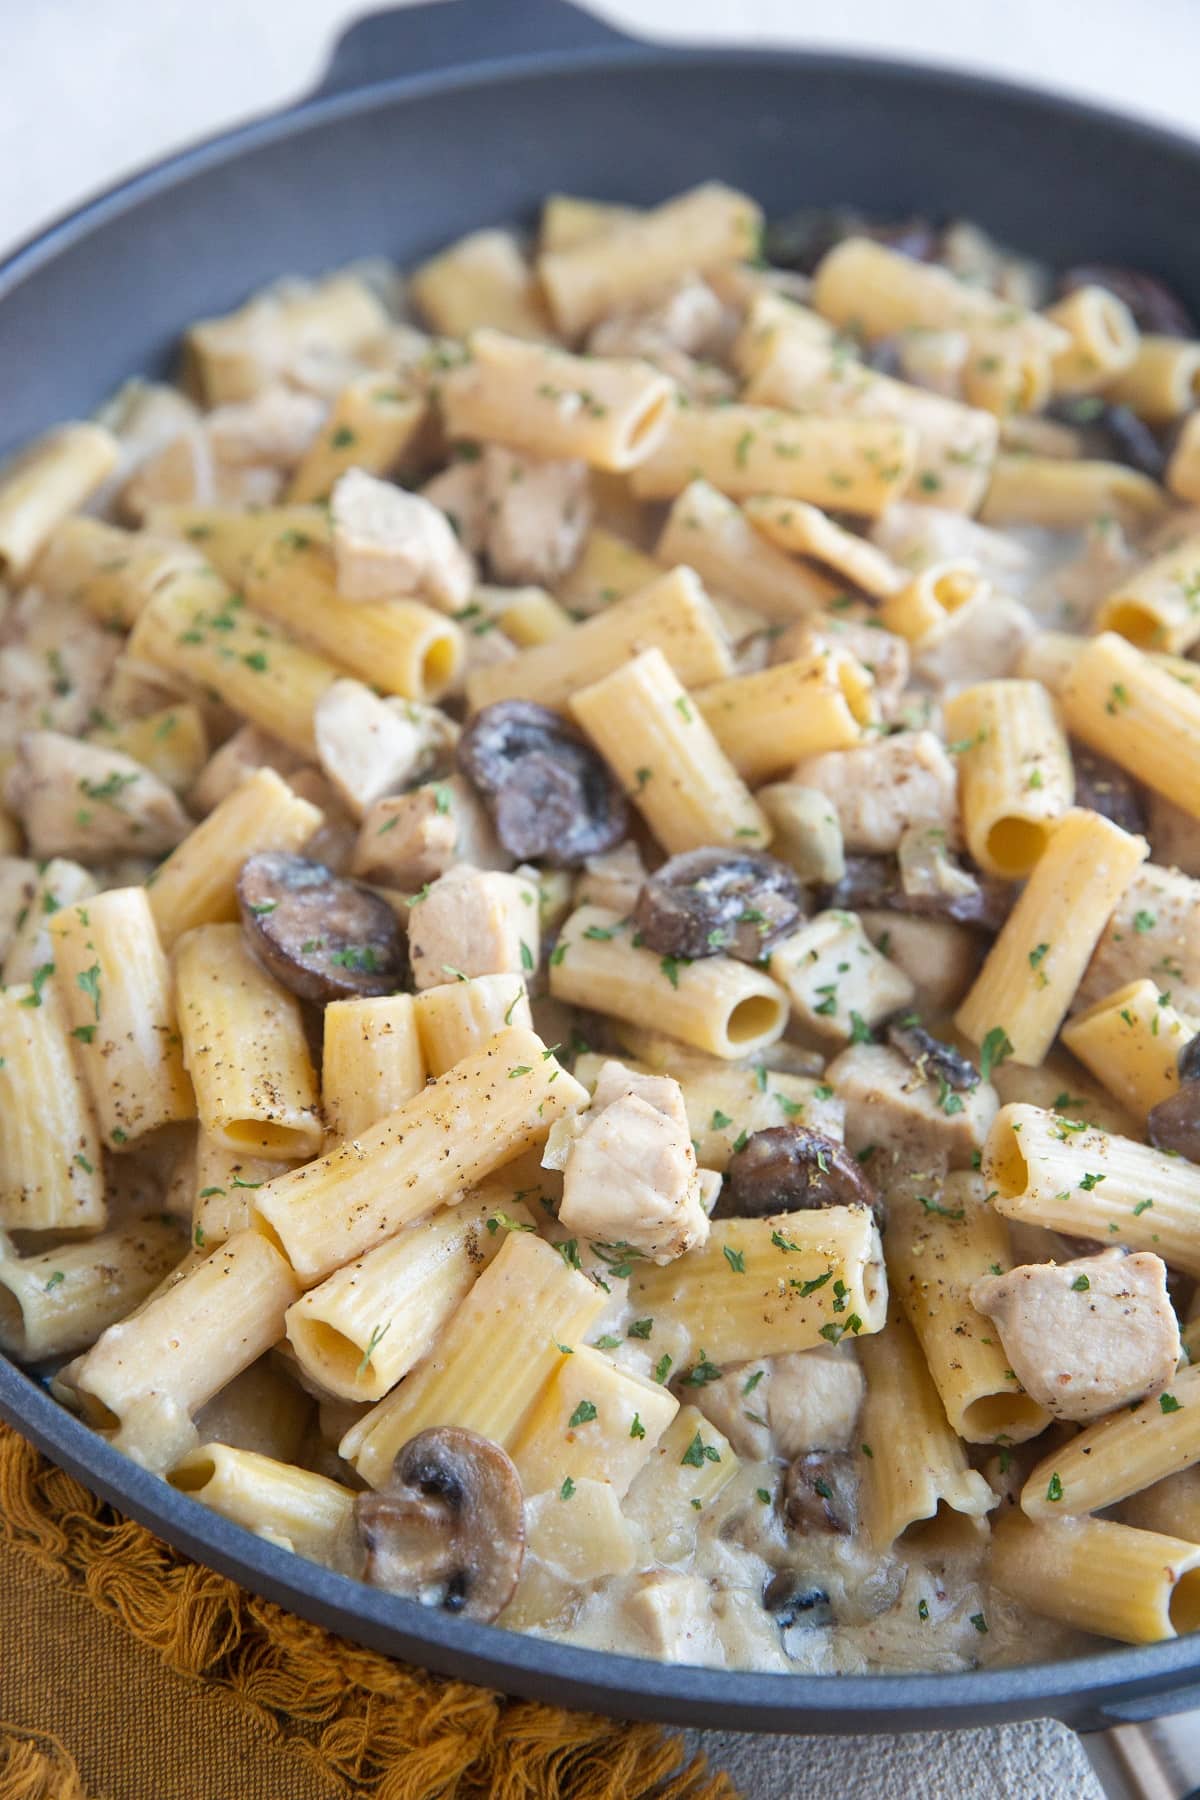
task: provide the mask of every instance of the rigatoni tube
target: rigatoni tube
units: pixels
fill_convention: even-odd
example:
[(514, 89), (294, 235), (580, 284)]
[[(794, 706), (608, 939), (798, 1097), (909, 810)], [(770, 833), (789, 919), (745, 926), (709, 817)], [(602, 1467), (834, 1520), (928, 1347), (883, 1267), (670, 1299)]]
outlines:
[(397, 1451), (417, 1432), (429, 1426), (457, 1426), (478, 1432), (508, 1448), (514, 1444), (540, 1393), (604, 1308), (607, 1298), (601, 1289), (572, 1267), (547, 1243), (530, 1233), (510, 1232), (493, 1262), (475, 1282), (424, 1364), (352, 1428), (338, 1448), (372, 1487), (387, 1482)]
[(672, 387), (666, 376), (647, 361), (580, 356), (483, 328), (469, 339), (469, 359), (442, 381), (439, 402), (451, 437), (499, 441), (544, 458), (579, 458), (598, 470), (628, 471), (651, 454), (667, 429)]
[(1089, 1518), (1031, 1520), (1014, 1511), (998, 1522), (993, 1537), (989, 1577), (997, 1588), (1037, 1613), (1054, 1618), (1080, 1630), (1134, 1644), (1152, 1643), (1193, 1632), (1200, 1626), (1200, 1549), (1193, 1543), (1108, 1520)]
[(399, 994), (335, 1001), (324, 1010), (322, 1077), (322, 1100), (327, 1133), (331, 1139), (353, 1138), (414, 1096), (424, 1087), (426, 1070), (419, 1039), (413, 995)]
[(549, 963), (550, 993), (559, 1000), (593, 1009), (666, 1034), (727, 1061), (745, 1057), (777, 1040), (786, 1026), (788, 1010), (786, 994), (774, 981), (747, 965), (719, 955), (694, 961), (660, 956), (634, 943), (632, 926), (618, 914), (599, 907), (582, 906), (564, 924)]
[(323, 1141), (316, 1076), (310, 1059), (299, 1002), (264, 970), (247, 948), (241, 928), (231, 923), (197, 927), (182, 938), (175, 950), (176, 997), (184, 1060), (194, 1086), (198, 1113), (204, 1129), (231, 1150), (272, 1160), (315, 1156)]
[(1177, 1371), (1165, 1392), (1121, 1408), (1093, 1424), (1043, 1458), (1031, 1472), (1021, 1492), (1021, 1509), (1032, 1518), (1098, 1512), (1200, 1460), (1200, 1367), (1187, 1366)]
[(70, 1356), (92, 1344), (106, 1328), (125, 1316), (142, 1301), (183, 1254), (186, 1246), (176, 1225), (158, 1213), (77, 1243), (64, 1243), (35, 1255), (0, 1257), (0, 1349), (21, 1361)]
[(354, 1490), (324, 1476), (244, 1448), (211, 1441), (187, 1452), (166, 1475), (171, 1486), (254, 1533), (312, 1560), (335, 1566), (344, 1547), (353, 1542)]
[(1112, 631), (1142, 649), (1182, 654), (1200, 639), (1200, 535), (1192, 535), (1135, 571), (1104, 599), (1095, 616), (1096, 631)]
[(717, 1364), (797, 1351), (849, 1336), (858, 1340), (882, 1329), (886, 1313), (887, 1289), (878, 1232), (867, 1208), (832, 1206), (810, 1213), (789, 1213), (760, 1219), (737, 1218), (714, 1221), (706, 1245), (664, 1266), (635, 1263), (629, 1298), (638, 1315), (664, 1313), (684, 1330), (694, 1353), (702, 1349)]
[(570, 710), (622, 782), (660, 844), (671, 855), (708, 845), (764, 849), (772, 834), (769, 823), (719, 745), (712, 730), (658, 648), (652, 648), (571, 697)]
[(164, 1125), (195, 1117), (195, 1100), (182, 1058), (170, 976), (145, 888), (113, 888), (53, 915), (50, 924), (57, 987), (106, 1144), (112, 1149), (131, 1144)]
[(1192, 1026), (1178, 1014), (1165, 993), (1151, 979), (1142, 978), (1110, 993), (1066, 1022), (1061, 1041), (1131, 1113), (1140, 1118), (1178, 1089), (1178, 1055), (1192, 1035)]
[(1106, 632), (1087, 641), (1063, 680), (1061, 698), (1066, 721), (1071, 732), (1162, 794), (1192, 816), (1200, 818), (1200, 695), (1114, 632)]
[(0, 994), (0, 1227), (17, 1230), (65, 1230), (100, 1227), (107, 1218), (100, 1135), (88, 1092), (73, 1056), (68, 1024), (51, 981), (52, 965), (44, 964), (35, 973), (33, 983), (9, 987)]
[(57, 525), (75, 511), (117, 466), (120, 448), (111, 433), (92, 423), (68, 423), (42, 437), (0, 471), (0, 579), (21, 580)]
[(704, 589), (692, 570), (680, 566), (615, 603), (558, 639), (526, 650), (512, 659), (474, 671), (468, 679), (467, 694), (472, 711), (509, 697), (528, 699), (562, 709), (575, 692), (606, 675), (648, 646), (659, 647), (682, 684), (691, 689), (730, 674), (733, 664), (727, 637)]
[(479, 1051), (495, 1033), (509, 1026), (532, 1031), (532, 1014), (523, 974), (502, 973), (475, 976), (465, 980), (454, 979), (422, 990), (413, 997), (414, 1021), (428, 1074), (439, 1077), (464, 1058)]
[(754, 785), (779, 775), (807, 756), (858, 745), (879, 716), (872, 676), (855, 658), (842, 651), (825, 651), (701, 688), (693, 698), (726, 755), (747, 783)]
[(164, 948), (169, 949), (183, 933), (199, 925), (234, 921), (237, 917), (236, 883), (244, 861), (253, 854), (272, 851), (288, 853), (298, 851), (320, 826), (323, 816), (317, 807), (300, 797), (272, 768), (262, 766), (244, 779), (183, 841), (158, 868), (148, 889), (150, 910)]
[(956, 744), (963, 829), (972, 855), (983, 868), (1010, 881), (1028, 875), (1049, 842), (1056, 821), (1071, 807), (1074, 797), (1074, 773), (1068, 744), (1050, 695), (1036, 682), (1009, 679), (984, 682), (958, 691), (945, 703), (945, 735)]
[(1007, 1217), (1127, 1249), (1154, 1251), (1170, 1266), (1200, 1277), (1200, 1170), (1184, 1160), (1128, 1138), (1093, 1127), (1080, 1128), (1075, 1122), (1034, 1106), (1017, 1103), (1002, 1107), (990, 1128), (982, 1154), (982, 1172), (996, 1209)]
[(378, 1401), (432, 1348), (440, 1331), (512, 1229), (535, 1229), (529, 1211), (501, 1188), (489, 1198), (471, 1197), (429, 1219), (416, 1221), (362, 1257), (337, 1270), (288, 1309), (287, 1334), (302, 1367), (319, 1386), (349, 1401)]
[(1027, 883), (955, 1017), (956, 1024), (974, 1043), (982, 1045), (990, 1033), (1001, 1032), (1017, 1061), (1039, 1065), (1052, 1044), (1107, 920), (1150, 849), (1144, 839), (1127, 833), (1096, 812), (1073, 808), (1059, 820)]
[(512, 1029), (499, 1032), (477, 1053), (464, 1059), (379, 1124), (307, 1166), (272, 1182), (257, 1195), (256, 1214), (283, 1245), (307, 1287), (371, 1248), (541, 1140), (562, 1113), (586, 1103), (586, 1092), (557, 1062), (534, 1032)]
[(629, 474), (632, 491), (641, 500), (672, 499), (699, 476), (734, 499), (757, 494), (781, 495), (861, 515), (876, 516), (901, 495), (912, 474), (917, 450), (917, 436), (910, 427), (880, 420), (818, 416), (738, 403), (712, 407), (674, 404), (663, 441)]

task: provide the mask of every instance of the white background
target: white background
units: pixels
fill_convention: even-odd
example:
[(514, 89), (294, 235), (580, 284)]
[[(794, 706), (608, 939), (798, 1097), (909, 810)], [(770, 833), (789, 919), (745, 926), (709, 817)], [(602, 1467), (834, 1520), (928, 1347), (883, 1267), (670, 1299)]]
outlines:
[[(0, 252), (79, 199), (164, 152), (299, 96), (316, 77), (340, 28), (365, 7), (352, 0), (0, 0)], [(1191, 132), (1198, 129), (1196, 72), (1200, 37), (1200, 0), (840, 0), (821, 5), (786, 0), (605, 0), (596, 8), (634, 32), (663, 38), (802, 43), (900, 56), (980, 70), (1090, 98)], [(945, 1738), (857, 1742), (709, 1739), (710, 1755), (732, 1770), (752, 1800), (797, 1800), (810, 1793), (855, 1793), (859, 1800), (1041, 1800), (1095, 1800), (1100, 1792), (1069, 1734), (1047, 1725)]]

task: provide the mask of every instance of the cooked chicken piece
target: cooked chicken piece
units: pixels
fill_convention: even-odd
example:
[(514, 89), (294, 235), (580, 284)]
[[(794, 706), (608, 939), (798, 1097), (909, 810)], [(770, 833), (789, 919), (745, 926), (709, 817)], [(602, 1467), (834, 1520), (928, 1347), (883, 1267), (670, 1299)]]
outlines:
[(0, 623), (0, 751), (10, 750), (23, 731), (46, 728), (73, 734), (82, 731), (88, 723), (120, 651), (120, 638), (108, 631), (75, 601), (48, 597), (31, 585), (9, 606)]
[(1178, 1323), (1167, 1292), (1165, 1265), (1156, 1254), (1140, 1252), (1128, 1255), (1114, 1249), (1061, 1264), (1037, 1263), (1014, 1268), (1004, 1274), (985, 1276), (971, 1288), (972, 1305), (995, 1323), (1011, 1368), (1028, 1394), (1057, 1417), (1085, 1424), (1117, 1408), (1163, 1391), (1174, 1374), (1181, 1352)]
[(121, 511), (139, 521), (156, 505), (175, 503), (199, 505), (234, 501), (246, 505), (269, 505), (280, 497), (289, 475), (295, 469), (324, 421), (326, 407), (317, 397), (284, 388), (269, 388), (250, 401), (221, 407), (193, 423), (142, 462), (120, 494)]
[(200, 816), (207, 814), (259, 767), (271, 767), (285, 779), (303, 764), (302, 756), (269, 734), (252, 725), (244, 724), (207, 760), (188, 796), (189, 807)]
[(982, 526), (965, 516), (942, 508), (901, 504), (891, 506), (869, 527), (869, 540), (889, 554), (895, 562), (916, 574), (939, 562), (967, 560), (978, 564), (985, 576), (1003, 590), (1020, 597), (1036, 575), (1038, 566), (1032, 552), (1012, 535)]
[[(826, 1068), (826, 1079), (846, 1106), (845, 1139), (848, 1149), (861, 1156), (869, 1148), (923, 1159), (945, 1156), (952, 1169), (968, 1168), (981, 1147), (1000, 1103), (993, 1085), (981, 1080), (972, 1090), (941, 1092), (936, 1079), (929, 1079), (899, 1051), (880, 1044), (853, 1044)], [(867, 1172), (872, 1173), (872, 1161), (866, 1162)]]
[(339, 596), (345, 600), (369, 602), (415, 595), (451, 613), (467, 604), (476, 578), (474, 564), (444, 513), (428, 499), (353, 468), (338, 480), (331, 495), (332, 538)]
[(443, 752), (452, 748), (455, 729), (435, 708), (417, 702), (381, 700), (363, 683), (347, 678), (335, 682), (322, 696), (314, 712), (314, 731), (320, 765), (347, 809), (358, 820), (384, 795), (396, 792), (427, 774)]
[(968, 927), (945, 919), (908, 915), (888, 910), (862, 910), (858, 917), (870, 941), (914, 983), (914, 1006), (920, 1013), (932, 1015), (950, 1013), (963, 997), (978, 970), (983, 949), (979, 934)]
[(1200, 1014), (1200, 882), (1174, 869), (1147, 862), (1137, 871), (1105, 927), (1072, 1004), (1072, 1012), (1084, 1009), (1114, 990), (1141, 978), (1153, 979), (1182, 1014)]
[(115, 433), (121, 451), (116, 469), (92, 496), (88, 510), (105, 519), (120, 511), (120, 494), (138, 468), (198, 421), (199, 411), (193, 402), (178, 389), (166, 383), (148, 382), (136, 377), (125, 383), (101, 410), (98, 421)]
[(487, 814), (470, 783), (459, 774), (438, 782), (422, 785), (402, 794), (387, 796), (374, 803), (363, 820), (350, 867), (356, 877), (410, 893), (441, 877), (458, 862), (482, 869), (511, 870), (513, 858), (500, 847)]
[[(37, 969), (55, 961), (49, 929), (50, 918), (62, 908), (88, 898), (99, 891), (99, 884), (92, 873), (70, 860), (51, 858), (36, 875), (34, 886), (27, 902), (16, 918), (0, 971), (5, 986), (31, 981)], [(104, 885), (139, 885), (137, 881), (129, 883), (117, 880)]]
[(1023, 647), (1036, 631), (1036, 620), (1022, 603), (1002, 593), (980, 591), (954, 614), (932, 640), (917, 647), (913, 657), (913, 674), (943, 696), (983, 680), (1004, 678), (1012, 672)]
[(940, 827), (911, 826), (902, 833), (897, 849), (898, 863), (901, 885), (906, 896), (944, 903), (947, 913), (959, 903), (971, 902), (979, 898), (980, 888), (976, 877), (958, 864), (948, 849), (945, 833)]
[(536, 886), (514, 874), (480, 870), (461, 863), (436, 880), (424, 895), (413, 902), (409, 915), (409, 943), (415, 986), (419, 991), (453, 979), (496, 973), (531, 973), (538, 965), (540, 937)]
[(648, 296), (641, 304), (613, 311), (595, 326), (586, 342), (589, 355), (642, 358), (657, 366), (698, 402), (710, 404), (737, 393), (737, 381), (715, 362), (727, 349), (736, 329), (736, 318), (704, 281), (692, 274), (657, 296)]
[(622, 1610), (642, 1653), (656, 1660), (722, 1668), (727, 1657), (717, 1632), (711, 1585), (702, 1577), (659, 1568), (637, 1578)]
[(564, 1186), (558, 1221), (587, 1239), (627, 1246), (662, 1265), (708, 1240), (709, 1222), (703, 1207), (695, 1153), (690, 1137), (682, 1092), (674, 1079), (637, 1073), (612, 1060), (602, 1067), (590, 1108), (578, 1117), (563, 1167)]
[(13, 854), (0, 857), (0, 961), (4, 957), (14, 936), (25, 922), (38, 887), (38, 870), (36, 862)]
[(30, 847), (36, 857), (70, 856), (88, 863), (121, 853), (157, 855), (176, 847), (193, 825), (169, 787), (133, 759), (117, 751), (104, 750), (52, 731), (35, 731), (22, 736), (8, 780), (8, 802), (23, 824)]
[(574, 897), (574, 905), (590, 904), (607, 908), (624, 916), (632, 911), (647, 875), (638, 846), (634, 840), (626, 839), (613, 850), (585, 858), (583, 871), (577, 879)]
[[(1151, 843), (1153, 860), (1160, 866), (1173, 866), (1189, 876), (1200, 876), (1200, 821), (1161, 795), (1151, 792), (1149, 796), (1149, 819), (1147, 834)], [(1196, 676), (1200, 682), (1200, 667)]]
[(952, 837), (957, 825), (957, 771), (940, 740), (930, 731), (904, 732), (850, 749), (827, 752), (804, 760), (792, 771), (791, 781), (825, 792), (837, 811), (845, 847), (848, 851), (883, 853), (897, 850), (903, 830), (915, 825), (940, 828)]
[(766, 1410), (778, 1453), (789, 1459), (812, 1451), (841, 1451), (851, 1447), (865, 1391), (865, 1378), (849, 1346), (821, 1347), (774, 1357), (766, 1399)]
[(757, 790), (755, 797), (773, 825), (772, 854), (787, 863), (804, 882), (834, 885), (845, 874), (845, 858), (840, 824), (836, 811), (827, 795), (817, 789), (789, 781), (770, 784)]
[(768, 1461), (774, 1455), (774, 1443), (768, 1411), (768, 1403), (775, 1359), (766, 1359), (724, 1370), (721, 1378), (687, 1389), (693, 1404), (729, 1441), (737, 1455), (745, 1460)]
[(847, 1040), (911, 1003), (915, 989), (905, 974), (871, 945), (855, 913), (828, 910), (817, 915), (777, 944), (768, 957), (771, 976), (784, 986), (792, 1002), (794, 1018), (819, 1036)]
[(579, 554), (592, 520), (588, 466), (577, 460), (540, 459), (497, 445), (488, 445), (482, 461), (487, 512), (486, 555), (496, 581), (509, 585), (529, 583), (551, 588), (571, 569)]
[(443, 513), (465, 551), (477, 556), (483, 555), (487, 539), (488, 509), (481, 458), (477, 454), (472, 458), (458, 460), (435, 476), (421, 488), (420, 494)]
[(847, 651), (865, 666), (874, 678), (876, 695), (884, 719), (892, 720), (909, 679), (910, 666), (909, 647), (905, 640), (869, 619), (846, 618), (834, 613), (824, 613), (819, 620), (799, 620), (771, 642), (769, 658), (771, 665), (803, 658), (824, 649)]

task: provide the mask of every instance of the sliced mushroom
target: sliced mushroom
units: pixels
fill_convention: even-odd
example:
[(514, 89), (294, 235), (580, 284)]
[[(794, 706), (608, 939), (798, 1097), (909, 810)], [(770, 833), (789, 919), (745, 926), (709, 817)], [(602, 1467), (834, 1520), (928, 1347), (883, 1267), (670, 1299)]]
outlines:
[(788, 1466), (783, 1483), (783, 1515), (788, 1527), (801, 1533), (832, 1533), (849, 1536), (856, 1529), (858, 1509), (858, 1475), (854, 1455), (848, 1452), (815, 1451), (796, 1456)]
[(784, 1638), (784, 1648), (788, 1649), (788, 1636), (795, 1628), (810, 1629), (830, 1626), (835, 1622), (829, 1594), (806, 1580), (798, 1573), (784, 1569), (776, 1572), (767, 1579), (762, 1596), (762, 1604), (765, 1611), (774, 1617)]
[(980, 1083), (980, 1072), (972, 1062), (952, 1046), (938, 1039), (928, 1032), (914, 1015), (905, 1015), (889, 1024), (886, 1034), (889, 1042), (928, 1079), (945, 1081), (946, 1086), (960, 1092), (975, 1088)]
[(623, 794), (601, 758), (552, 710), (526, 701), (504, 701), (482, 709), (465, 729), (457, 749), (458, 766), (487, 800), (501, 844), (519, 861), (543, 861), (557, 867), (572, 866), (617, 844), (626, 835), (628, 814)]
[(1129, 307), (1140, 330), (1160, 335), (1191, 338), (1197, 336), (1197, 325), (1189, 309), (1173, 289), (1156, 277), (1145, 272), (1120, 265), (1095, 264), (1074, 266), (1066, 270), (1059, 279), (1058, 292), (1064, 296), (1084, 286), (1100, 286), (1115, 295)]
[(262, 852), (244, 862), (238, 883), (238, 901), (246, 938), (267, 970), (296, 996), (316, 1002), (394, 993), (403, 986), (405, 970), (403, 939), (395, 913), (384, 899), (355, 881), (335, 876), (326, 865), (301, 856)]
[(1194, 1163), (1200, 1163), (1200, 1035), (1192, 1038), (1180, 1053), (1178, 1060), (1180, 1083), (1178, 1090), (1152, 1108), (1147, 1117), (1147, 1135), (1151, 1144), (1162, 1150), (1173, 1152)]
[(905, 890), (894, 860), (885, 856), (847, 856), (844, 877), (822, 895), (823, 907), (855, 911), (884, 909), (921, 916), (934, 916), (974, 926), (991, 933), (999, 931), (1015, 901), (1015, 888), (975, 872), (974, 890), (961, 893), (948, 892), (912, 893)]
[(1136, 835), (1146, 833), (1147, 817), (1138, 785), (1121, 767), (1073, 739), (1070, 747), (1075, 776), (1075, 806), (1097, 812), (1124, 830)]
[(764, 256), (771, 266), (812, 274), (824, 256), (840, 242), (851, 236), (868, 237), (916, 260), (933, 261), (939, 254), (941, 234), (933, 222), (920, 215), (893, 222), (871, 222), (853, 210), (842, 208), (806, 208), (767, 224), (764, 239)]
[(357, 1495), (355, 1506), (358, 1528), (366, 1550), (365, 1580), (388, 1591), (485, 1623), (494, 1620), (512, 1597), (521, 1570), (525, 1545), (523, 1498), (519, 1476), (509, 1456), (499, 1445), (467, 1429), (441, 1426), (420, 1432), (398, 1452), (389, 1483), (379, 1491)]
[(643, 884), (632, 917), (645, 945), (659, 954), (693, 959), (723, 954), (748, 962), (759, 962), (776, 942), (802, 922), (806, 915), (806, 896), (794, 873), (784, 864), (765, 854), (738, 853), (719, 848), (704, 848), (673, 857)]
[(1125, 463), (1156, 480), (1162, 480), (1167, 460), (1166, 449), (1151, 427), (1127, 406), (1109, 404), (1097, 395), (1078, 395), (1058, 400), (1047, 412), (1047, 416), (1073, 427), (1081, 437), (1080, 455)]
[(759, 1217), (836, 1205), (864, 1205), (879, 1211), (879, 1197), (854, 1156), (840, 1143), (797, 1123), (754, 1132), (730, 1161), (727, 1172), (728, 1211), (732, 1216)]

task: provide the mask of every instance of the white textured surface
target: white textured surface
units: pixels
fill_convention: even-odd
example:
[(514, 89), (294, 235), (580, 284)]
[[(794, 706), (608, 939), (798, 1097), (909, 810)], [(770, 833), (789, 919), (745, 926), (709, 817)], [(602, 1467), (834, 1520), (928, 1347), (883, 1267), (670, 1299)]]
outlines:
[[(347, 0), (70, 0), (0, 0), (5, 33), (0, 82), (0, 251), (85, 195), (156, 155), (297, 96), (313, 80), (338, 29), (364, 7)], [(812, 43), (957, 65), (1069, 91), (1187, 130), (1195, 130), (1195, 72), (1200, 23), (1198, 0), (984, 0), (846, 0), (824, 7), (774, 0), (607, 0), (602, 8), (613, 20), (647, 36)], [(729, 1769), (752, 1800), (806, 1800), (807, 1795), (852, 1794), (859, 1800), (1098, 1800), (1102, 1793), (1076, 1740), (1061, 1727), (1046, 1723), (957, 1734), (868, 1740), (752, 1738), (710, 1733), (701, 1738), (714, 1762)]]

